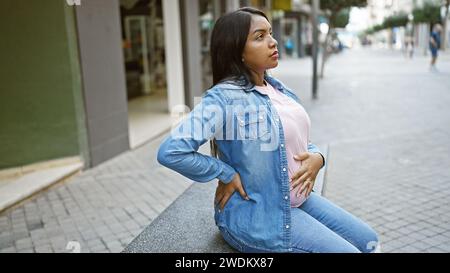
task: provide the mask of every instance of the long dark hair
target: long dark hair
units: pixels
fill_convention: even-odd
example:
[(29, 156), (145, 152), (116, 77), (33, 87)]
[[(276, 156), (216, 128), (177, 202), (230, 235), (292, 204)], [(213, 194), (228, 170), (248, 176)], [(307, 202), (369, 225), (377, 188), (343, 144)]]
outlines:
[(228, 80), (234, 80), (239, 85), (248, 87), (254, 85), (251, 72), (247, 66), (242, 62), (242, 56), (251, 26), (252, 15), (256, 15), (264, 17), (269, 21), (264, 12), (250, 7), (245, 7), (224, 15), (217, 20), (214, 27), (211, 38), (211, 46), (210, 50), (211, 54), (213, 78), (213, 85)]

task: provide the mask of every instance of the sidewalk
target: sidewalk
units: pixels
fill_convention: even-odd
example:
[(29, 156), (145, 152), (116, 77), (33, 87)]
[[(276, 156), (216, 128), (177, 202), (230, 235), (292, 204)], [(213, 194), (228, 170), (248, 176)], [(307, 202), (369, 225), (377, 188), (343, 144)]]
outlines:
[(0, 252), (69, 252), (66, 247), (79, 244), (81, 252), (85, 253), (94, 252), (119, 252), (183, 192), (188, 188), (191, 182), (179, 175), (168, 170), (157, 164), (156, 157), (157, 148), (162, 138), (147, 144), (135, 150), (127, 152), (62, 184), (57, 185), (25, 202), (0, 214)]
[[(329, 156), (326, 180), (326, 196), (341, 206), (370, 223), (380, 235), (384, 252), (450, 252), (450, 140), (450, 55), (442, 56), (439, 65), (440, 73), (429, 73), (428, 68), (428, 58), (418, 56), (412, 60), (404, 59), (400, 52), (376, 50), (354, 50), (332, 57), (327, 66), (325, 79), (320, 82), (319, 101), (312, 101), (310, 93), (310, 76), (311, 64), (309, 59), (283, 61), (273, 73), (298, 93), (312, 119), (312, 142), (329, 144)], [(81, 252), (119, 252), (186, 189), (192, 183), (185, 178), (158, 165), (156, 161), (156, 152), (162, 137), (137, 149), (126, 153), (49, 190), (20, 205), (0, 214), (0, 252), (64, 252), (69, 241), (80, 242)], [(201, 151), (209, 152), (205, 144)]]
[(312, 119), (312, 142), (329, 143), (329, 156), (326, 183), (326, 197), (370, 223), (380, 235), (384, 252), (450, 252), (450, 109), (450, 54), (441, 55), (438, 65), (439, 73), (428, 72), (429, 58), (417, 56), (413, 61), (403, 58), (400, 52), (384, 50), (356, 50), (332, 57), (327, 66), (325, 79), (320, 82), (319, 101), (311, 101), (310, 83), (304, 85), (298, 78), (303, 79), (309, 64), (296, 62), (282, 63), (274, 74), (299, 93)]

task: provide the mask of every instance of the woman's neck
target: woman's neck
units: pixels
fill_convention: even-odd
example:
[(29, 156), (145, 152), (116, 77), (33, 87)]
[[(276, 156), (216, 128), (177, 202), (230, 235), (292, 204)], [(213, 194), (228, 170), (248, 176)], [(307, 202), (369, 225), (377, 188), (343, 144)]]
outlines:
[(265, 86), (265, 82), (264, 78), (265, 74), (264, 72), (260, 73), (254, 71), (250, 71), (252, 72), (253, 80), (255, 84), (255, 85), (260, 86)]

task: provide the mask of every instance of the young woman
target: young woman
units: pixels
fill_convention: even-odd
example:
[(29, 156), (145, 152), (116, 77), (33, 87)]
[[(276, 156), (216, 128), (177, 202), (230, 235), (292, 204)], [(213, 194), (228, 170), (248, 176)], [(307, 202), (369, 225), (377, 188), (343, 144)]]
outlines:
[[(195, 181), (207, 182), (215, 179), (219, 180), (215, 198), (215, 221), (224, 239), (234, 248), (242, 252), (371, 252), (377, 245), (377, 235), (367, 224), (313, 192), (314, 181), (320, 169), (325, 165), (324, 158), (315, 145), (309, 142), (310, 119), (296, 96), (281, 82), (267, 75), (266, 71), (278, 66), (277, 42), (273, 37), (270, 23), (263, 12), (250, 8), (243, 8), (223, 16), (216, 22), (211, 39), (211, 50), (214, 86), (204, 94), (202, 101), (159, 147), (158, 162)], [(218, 158), (197, 153), (200, 146), (212, 139), (216, 145)]]

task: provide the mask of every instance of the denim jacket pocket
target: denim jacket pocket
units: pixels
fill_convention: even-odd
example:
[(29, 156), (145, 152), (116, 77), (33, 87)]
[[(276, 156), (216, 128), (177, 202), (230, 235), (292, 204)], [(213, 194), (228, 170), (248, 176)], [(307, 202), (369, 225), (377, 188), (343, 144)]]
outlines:
[(239, 140), (257, 140), (262, 138), (269, 133), (267, 121), (268, 122), (267, 113), (263, 112), (258, 112), (257, 111), (253, 112), (247, 113), (247, 117), (245, 114), (237, 114), (238, 130), (238, 134)]

